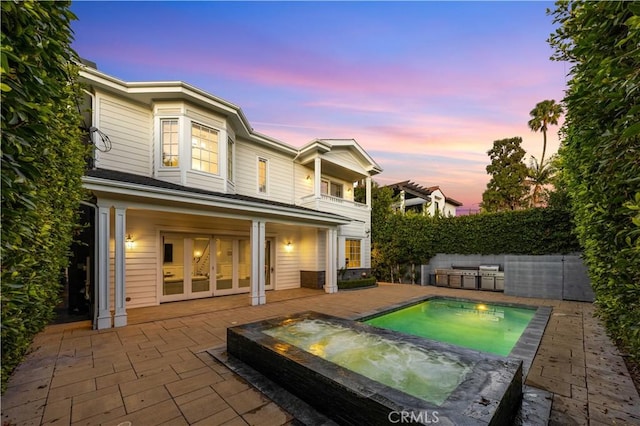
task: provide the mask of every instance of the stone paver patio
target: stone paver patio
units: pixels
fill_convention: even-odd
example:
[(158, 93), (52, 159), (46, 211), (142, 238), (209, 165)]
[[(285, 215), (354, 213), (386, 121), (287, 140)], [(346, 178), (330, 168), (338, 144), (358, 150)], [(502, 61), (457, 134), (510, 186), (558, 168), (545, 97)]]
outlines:
[(640, 399), (621, 357), (593, 313), (593, 304), (509, 297), (502, 294), (396, 284), (382, 284), (376, 288), (328, 295), (317, 290), (299, 289), (268, 293), (266, 305), (250, 307), (247, 295), (240, 295), (165, 304), (155, 307), (128, 310), (129, 326), (99, 331), (91, 330), (89, 321), (50, 326), (36, 337), (30, 354), (13, 375), (1, 400), (3, 425), (118, 425), (122, 424), (141, 425), (284, 425), (295, 422), (290, 415), (206, 353), (206, 349), (225, 344), (227, 326), (309, 310), (349, 318), (400, 302), (431, 295), (446, 295), (483, 300), (553, 306), (553, 310), (539, 348), (526, 380), (528, 384), (554, 393), (550, 425), (609, 425), (640, 424)]

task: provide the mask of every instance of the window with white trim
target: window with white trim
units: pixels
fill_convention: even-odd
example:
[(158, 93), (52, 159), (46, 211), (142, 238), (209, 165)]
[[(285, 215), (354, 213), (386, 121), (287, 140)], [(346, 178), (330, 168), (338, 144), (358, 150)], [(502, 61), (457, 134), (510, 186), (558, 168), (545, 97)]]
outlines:
[(346, 268), (361, 268), (361, 240), (347, 239), (345, 240), (345, 244)]
[(343, 184), (334, 182), (327, 180), (321, 180), (321, 194), (328, 195), (339, 198), (343, 198)]
[(228, 136), (227, 145), (227, 177), (228, 181), (233, 182), (234, 178), (233, 179), (234, 173), (233, 166), (234, 166), (233, 162), (234, 158), (234, 142), (232, 138)]
[(268, 160), (263, 158), (258, 158), (258, 192), (262, 194), (267, 194), (268, 172)]
[(179, 127), (177, 119), (162, 119), (160, 122), (161, 131), (162, 161), (162, 167), (179, 167)]
[(192, 123), (191, 128), (191, 169), (216, 174), (218, 173), (218, 132), (211, 128), (196, 123)]

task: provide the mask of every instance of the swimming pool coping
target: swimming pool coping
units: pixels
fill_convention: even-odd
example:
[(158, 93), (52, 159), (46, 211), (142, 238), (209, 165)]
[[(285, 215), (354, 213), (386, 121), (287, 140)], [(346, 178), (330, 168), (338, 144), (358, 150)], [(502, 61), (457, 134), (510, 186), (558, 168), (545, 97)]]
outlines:
[[(444, 299), (474, 303), (482, 303), (497, 306), (513, 307), (531, 309), (535, 309), (535, 312), (529, 323), (510, 352), (506, 357), (511, 358), (522, 359), (523, 381), (526, 380), (529, 371), (541, 342), (542, 338), (550, 317), (553, 310), (551, 306), (540, 306), (508, 302), (490, 302), (471, 298), (455, 297), (436, 295), (432, 295), (426, 297), (422, 296), (362, 314), (353, 316), (348, 319), (361, 322), (389, 313), (393, 312), (422, 303), (429, 300)], [(483, 353), (488, 352), (477, 351)]]

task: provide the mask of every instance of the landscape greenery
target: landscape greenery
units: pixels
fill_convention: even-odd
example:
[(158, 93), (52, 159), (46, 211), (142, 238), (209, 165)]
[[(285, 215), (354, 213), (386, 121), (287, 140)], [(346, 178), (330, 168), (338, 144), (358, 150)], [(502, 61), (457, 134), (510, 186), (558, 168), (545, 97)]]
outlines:
[(70, 21), (73, 17), (68, 2), (25, 2), (3, 1), (1, 5), (2, 17), (2, 31), (0, 43), (2, 135), (1, 178), (2, 187), (1, 212), (1, 287), (2, 391), (6, 386), (8, 376), (25, 354), (34, 335), (50, 321), (59, 296), (61, 271), (67, 264), (68, 250), (76, 228), (76, 213), (83, 194), (81, 185), (86, 148), (83, 143), (77, 104), (78, 86), (73, 83), (76, 71), (70, 64), (76, 58), (69, 46), (71, 39)]
[(596, 296), (597, 311), (614, 337), (622, 343), (636, 360), (640, 360), (640, 2), (608, 2), (559, 2), (551, 13), (557, 26), (549, 41), (555, 53), (553, 58), (572, 63), (564, 105), (566, 114), (563, 129), (563, 139), (559, 153), (561, 168), (559, 178), (569, 197), (579, 240), (582, 246)]
[(395, 213), (393, 209), (393, 194), (391, 188), (375, 186), (373, 191), (372, 232), (373, 243), (372, 258), (372, 272), (380, 281), (399, 282), (418, 282), (419, 265), (425, 264), (438, 253), (463, 254), (524, 254), (528, 255), (561, 254), (579, 252), (581, 248), (574, 233), (570, 212), (561, 206), (552, 205), (545, 208), (533, 208), (455, 217), (431, 216), (410, 212), (403, 214)]

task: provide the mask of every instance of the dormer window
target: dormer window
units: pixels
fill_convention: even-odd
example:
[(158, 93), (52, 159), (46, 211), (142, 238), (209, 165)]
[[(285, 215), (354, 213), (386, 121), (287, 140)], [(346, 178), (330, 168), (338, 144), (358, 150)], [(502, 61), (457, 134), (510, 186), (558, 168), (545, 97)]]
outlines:
[(162, 165), (165, 167), (179, 167), (179, 140), (178, 119), (163, 119), (161, 122)]
[(199, 171), (216, 174), (218, 173), (218, 131), (196, 123), (192, 123), (191, 130), (191, 151), (192, 155), (191, 168)]

